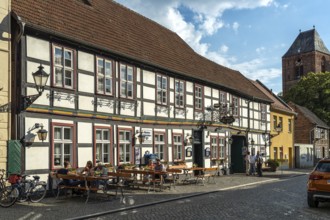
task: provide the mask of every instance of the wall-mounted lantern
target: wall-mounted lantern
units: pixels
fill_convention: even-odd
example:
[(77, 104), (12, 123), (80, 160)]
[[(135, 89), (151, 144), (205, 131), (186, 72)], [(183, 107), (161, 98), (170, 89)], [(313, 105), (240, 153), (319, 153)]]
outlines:
[(41, 96), (43, 92), (49, 77), (49, 73), (48, 75), (43, 69), (45, 68), (41, 65), (40, 64), (38, 71), (37, 71), (33, 73), (32, 74), (38, 94), (35, 95), (25, 96), (22, 97), (21, 109), (24, 110), (30, 106), (37, 98)]
[(46, 140), (47, 136), (47, 130), (45, 130), (43, 124), (35, 123), (35, 124), (32, 128), (28, 130), (26, 135), (23, 136), (20, 140), (20, 141), (24, 147), (31, 146), (34, 142), (35, 137), (36, 135), (30, 132), (36, 129), (40, 128), (37, 132), (38, 139), (42, 141), (43, 143)]
[(208, 148), (205, 148), (205, 157), (210, 157), (210, 153), (211, 153), (210, 147), (206, 147)]
[(192, 147), (188, 147), (186, 150), (186, 157), (192, 157)]
[(188, 135), (184, 138), (183, 142), (185, 147), (186, 146), (189, 144), (193, 144), (193, 138), (194, 137), (190, 136), (190, 134), (186, 134)]

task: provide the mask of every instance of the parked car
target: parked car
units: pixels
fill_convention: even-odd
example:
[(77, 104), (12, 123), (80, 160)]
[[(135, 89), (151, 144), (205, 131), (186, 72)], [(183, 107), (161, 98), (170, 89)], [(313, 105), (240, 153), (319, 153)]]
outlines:
[(330, 159), (321, 159), (317, 164), (309, 176), (308, 183), (307, 201), (309, 206), (314, 208), (318, 207), (320, 201), (321, 202), (330, 202)]

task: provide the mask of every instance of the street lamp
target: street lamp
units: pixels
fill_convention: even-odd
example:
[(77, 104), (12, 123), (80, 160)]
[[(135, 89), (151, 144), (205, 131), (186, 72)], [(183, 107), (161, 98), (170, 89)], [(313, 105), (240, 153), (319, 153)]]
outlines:
[(136, 131), (137, 135), (136, 137), (139, 142), (140, 152), (139, 150), (140, 163), (139, 161), (140, 165), (139, 163), (140, 167), (142, 163), (142, 144), (145, 140), (145, 135), (142, 133), (138, 131)]
[(33, 73), (32, 74), (38, 94), (27, 96), (23, 96), (22, 99), (23, 99), (21, 104), (22, 106), (22, 110), (24, 110), (30, 106), (37, 98), (41, 96), (44, 90), (44, 89), (49, 77), (49, 73), (48, 75), (43, 69), (45, 68), (41, 65), (40, 64), (37, 71)]

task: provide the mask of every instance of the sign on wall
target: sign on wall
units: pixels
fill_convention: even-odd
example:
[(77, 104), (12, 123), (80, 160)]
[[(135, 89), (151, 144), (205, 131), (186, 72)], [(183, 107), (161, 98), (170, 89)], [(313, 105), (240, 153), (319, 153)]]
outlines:
[(153, 139), (152, 134), (152, 129), (150, 128), (144, 128), (146, 129), (141, 129), (142, 134), (145, 138), (145, 139), (143, 143), (144, 144), (152, 144)]

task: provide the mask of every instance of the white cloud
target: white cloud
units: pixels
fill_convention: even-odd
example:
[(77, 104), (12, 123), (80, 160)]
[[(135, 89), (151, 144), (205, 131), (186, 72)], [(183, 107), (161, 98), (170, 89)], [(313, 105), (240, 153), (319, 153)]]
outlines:
[[(267, 7), (272, 6), (277, 7), (280, 5), (274, 0), (214, 0), (210, 0), (201, 2), (200, 0), (191, 0), (187, 1), (181, 0), (168, 0), (164, 1), (144, 0), (116, 0), (116, 1), (161, 24), (175, 32), (185, 41), (198, 53), (221, 65), (238, 70), (247, 77), (253, 79), (258, 79), (264, 83), (270, 82), (281, 75), (281, 69), (267, 68), (263, 67), (264, 60), (258, 59), (253, 59), (249, 61), (241, 63), (237, 63), (237, 58), (226, 54), (229, 48), (223, 44), (218, 51), (212, 51), (209, 44), (203, 42), (204, 37), (215, 34), (218, 30), (224, 27), (232, 27), (234, 31), (237, 31), (240, 25), (237, 21), (230, 25), (225, 23), (222, 19), (222, 15), (226, 10), (239, 9), (252, 9), (260, 7)], [(181, 12), (179, 7), (184, 7), (192, 11), (193, 17), (187, 20)], [(265, 51), (264, 46), (256, 49), (258, 53)], [(247, 28), (253, 28), (250, 24)], [(283, 7), (287, 7), (285, 4)]]
[(223, 45), (220, 47), (220, 51), (223, 53), (226, 53), (228, 51), (229, 47), (225, 45)]
[(232, 28), (233, 26), (233, 30), (236, 31), (237, 31), (239, 27), (239, 23), (238, 22), (234, 22)]
[(256, 48), (256, 52), (259, 53), (260, 53), (265, 50), (265, 47), (261, 46), (263, 47)]

